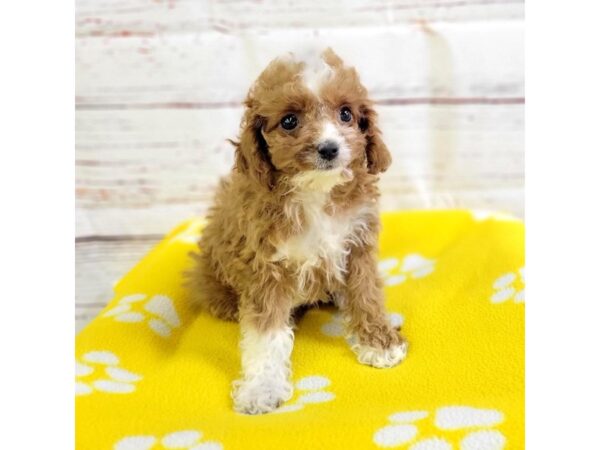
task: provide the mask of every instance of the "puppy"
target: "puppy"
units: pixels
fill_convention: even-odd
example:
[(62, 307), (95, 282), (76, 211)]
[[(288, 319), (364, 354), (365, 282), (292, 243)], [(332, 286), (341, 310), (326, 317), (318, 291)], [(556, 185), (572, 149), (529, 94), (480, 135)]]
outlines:
[(233, 384), (234, 409), (241, 413), (256, 414), (270, 412), (292, 396), (290, 359), (294, 338), (291, 316), (295, 309), (322, 300), (334, 301), (343, 315), (359, 362), (380, 368), (395, 366), (406, 357), (407, 345), (387, 319), (377, 265), (379, 221), (377, 175), (388, 168), (392, 160), (377, 126), (377, 116), (355, 69), (348, 66), (329, 48), (312, 65), (291, 57), (274, 59), (251, 87), (246, 100), (239, 141), (235, 142), (235, 162), (231, 175), (221, 182), (199, 244), (201, 250), (190, 273), (192, 294), (210, 313), (225, 320), (240, 321), (242, 378)]

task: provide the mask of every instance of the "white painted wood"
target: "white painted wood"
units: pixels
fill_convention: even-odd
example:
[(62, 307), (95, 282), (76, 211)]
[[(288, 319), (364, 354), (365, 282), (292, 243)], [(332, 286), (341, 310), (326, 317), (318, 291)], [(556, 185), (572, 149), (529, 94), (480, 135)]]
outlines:
[(251, 83), (272, 58), (290, 51), (331, 47), (350, 64), (356, 66), (372, 97), (378, 100), (386, 100), (459, 97), (464, 98), (522, 98), (524, 94), (523, 23), (516, 21), (501, 21), (491, 23), (475, 22), (463, 24), (447, 23), (436, 24), (435, 29), (415, 24), (386, 27), (334, 28), (319, 30), (318, 34), (309, 28), (272, 30), (254, 34), (225, 34), (214, 32), (195, 34), (170, 34), (148, 37), (110, 38), (87, 37), (76, 40), (76, 101), (79, 108), (107, 108), (176, 107), (209, 108), (235, 105), (241, 103)]
[(251, 1), (179, 0), (78, 0), (76, 12), (76, 31), (78, 36), (110, 36), (153, 35), (159, 33), (187, 33), (217, 31), (221, 33), (248, 32), (290, 28), (333, 28), (343, 26), (359, 27), (393, 25), (418, 21), (441, 22), (496, 21), (523, 18), (524, 2), (519, 0), (349, 0), (343, 2), (331, 1), (297, 0), (292, 2), (276, 0)]

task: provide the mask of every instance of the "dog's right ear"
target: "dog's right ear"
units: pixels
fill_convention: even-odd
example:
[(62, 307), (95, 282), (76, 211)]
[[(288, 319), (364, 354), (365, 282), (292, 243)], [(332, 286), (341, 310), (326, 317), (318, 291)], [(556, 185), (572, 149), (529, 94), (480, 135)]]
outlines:
[(239, 142), (232, 142), (236, 148), (235, 153), (235, 167), (239, 172), (248, 176), (267, 189), (271, 190), (274, 185), (274, 167), (271, 162), (268, 145), (262, 133), (265, 122), (265, 118), (254, 113), (249, 106), (242, 121), (241, 129), (242, 129)]
[(372, 174), (377, 174), (381, 172), (385, 172), (391, 163), (391, 155), (383, 141), (381, 133), (377, 125), (377, 115), (370, 101), (360, 107), (359, 128), (365, 134), (367, 142), (365, 152), (366, 152), (368, 172)]

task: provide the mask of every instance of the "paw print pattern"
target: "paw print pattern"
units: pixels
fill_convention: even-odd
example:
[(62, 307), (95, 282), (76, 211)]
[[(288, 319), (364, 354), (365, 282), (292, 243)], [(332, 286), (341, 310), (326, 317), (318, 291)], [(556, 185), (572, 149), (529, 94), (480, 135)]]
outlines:
[(501, 303), (512, 300), (516, 303), (521, 303), (525, 301), (525, 268), (523, 267), (518, 270), (518, 275), (512, 272), (504, 274), (495, 280), (493, 287), (494, 292), (490, 299), (492, 303)]
[[(119, 367), (119, 359), (114, 353), (107, 351), (91, 351), (84, 354), (82, 358), (83, 362), (76, 361), (76, 380), (75, 387), (77, 396), (88, 395), (94, 391), (98, 391), (107, 393), (124, 394), (133, 392), (135, 389), (135, 383), (141, 380), (141, 376)], [(97, 377), (101, 373), (100, 378)]]
[[(409, 450), (452, 450), (456, 448), (463, 450), (501, 450), (505, 448), (507, 438), (499, 431), (492, 428), (503, 422), (504, 416), (501, 412), (491, 409), (484, 409), (462, 406), (438, 407), (433, 418), (433, 423), (439, 431), (439, 435), (433, 436), (427, 436), (417, 440), (419, 433), (418, 423), (430, 417), (429, 411), (415, 411), (399, 412), (391, 415), (388, 419), (392, 423), (377, 430), (373, 436), (373, 440), (377, 446), (384, 448), (401, 448)], [(452, 432), (465, 430), (466, 434), (460, 437), (459, 447), (455, 447), (450, 438), (443, 436), (445, 432)]]
[(402, 284), (410, 278), (415, 279), (422, 278), (431, 274), (435, 269), (435, 260), (425, 258), (419, 254), (415, 253), (406, 255), (401, 262), (396, 258), (390, 258), (380, 261), (378, 266), (380, 274), (383, 278), (386, 285), (391, 286)]
[(171, 449), (194, 450), (222, 450), (222, 444), (212, 441), (201, 441), (202, 435), (201, 431), (191, 430), (185, 430), (171, 433), (161, 437), (149, 435), (128, 436), (118, 441), (113, 448), (115, 450), (130, 450)]
[(482, 222), (490, 220), (497, 221), (501, 221), (518, 222), (519, 219), (509, 214), (500, 212), (485, 210), (472, 210), (471, 214), (473, 218), (476, 222)]
[[(345, 328), (343, 318), (340, 313), (336, 313), (331, 315), (331, 320), (327, 322), (321, 326), (321, 332), (327, 336), (332, 337), (343, 337), (345, 334)], [(403, 325), (404, 321), (404, 317), (400, 313), (392, 312), (387, 314), (391, 324), (394, 328), (399, 329)]]
[(396, 447), (411, 441), (418, 435), (418, 427), (412, 423), (422, 419), (428, 416), (428, 411), (412, 411), (408, 412), (402, 412), (393, 414), (388, 418), (393, 424), (381, 428), (375, 432), (373, 439), (376, 444), (381, 447)]
[(199, 240), (202, 230), (206, 224), (206, 220), (197, 219), (180, 232), (175, 235), (172, 239), (179, 242), (187, 244), (197, 244)]
[(345, 328), (343, 318), (340, 313), (335, 313), (331, 315), (331, 320), (327, 322), (321, 326), (321, 332), (327, 336), (334, 337), (343, 337), (345, 334)]
[(162, 295), (155, 295), (150, 298), (145, 294), (133, 294), (121, 298), (115, 306), (104, 313), (103, 317), (112, 318), (118, 322), (135, 323), (142, 323), (146, 322), (149, 328), (155, 333), (162, 337), (169, 337), (173, 329), (179, 327), (181, 323), (173, 302), (169, 297)]
[(285, 413), (299, 410), (309, 404), (322, 403), (330, 401), (335, 398), (335, 394), (324, 389), (332, 383), (327, 377), (315, 375), (316, 376), (307, 376), (297, 381), (295, 385), (296, 390), (300, 392), (300, 394), (294, 402), (283, 406), (274, 411), (274, 413)]

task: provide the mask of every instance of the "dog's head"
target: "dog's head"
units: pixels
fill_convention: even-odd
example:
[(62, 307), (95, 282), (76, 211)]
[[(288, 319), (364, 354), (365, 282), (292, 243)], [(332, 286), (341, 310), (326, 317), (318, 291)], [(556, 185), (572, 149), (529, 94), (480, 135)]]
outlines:
[(238, 171), (249, 176), (268, 189), (272, 189), (281, 175), (289, 179), (333, 178), (357, 167), (365, 167), (371, 175), (385, 171), (391, 162), (391, 157), (382, 139), (377, 124), (377, 116), (355, 69), (344, 65), (342, 61), (330, 48), (320, 55), (315, 65), (289, 57), (276, 59), (269, 64), (251, 88), (245, 102), (245, 110), (240, 141), (236, 145), (236, 167)]

